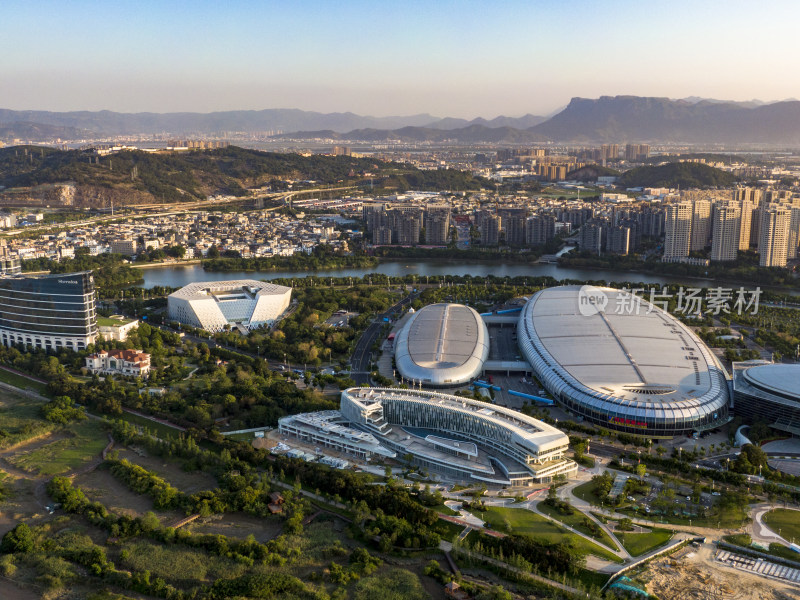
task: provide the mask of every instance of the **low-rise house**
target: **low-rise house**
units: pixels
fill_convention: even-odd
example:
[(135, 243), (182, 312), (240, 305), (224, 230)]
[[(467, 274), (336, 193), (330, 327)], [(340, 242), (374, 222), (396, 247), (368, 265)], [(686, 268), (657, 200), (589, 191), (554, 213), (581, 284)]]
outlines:
[(86, 357), (86, 368), (93, 373), (114, 374), (146, 378), (149, 374), (150, 368), (150, 355), (140, 350), (113, 350), (101, 351)]
[(102, 338), (108, 340), (125, 341), (130, 331), (138, 327), (139, 321), (135, 319), (129, 319), (119, 315), (113, 315), (110, 317), (97, 317), (99, 333)]

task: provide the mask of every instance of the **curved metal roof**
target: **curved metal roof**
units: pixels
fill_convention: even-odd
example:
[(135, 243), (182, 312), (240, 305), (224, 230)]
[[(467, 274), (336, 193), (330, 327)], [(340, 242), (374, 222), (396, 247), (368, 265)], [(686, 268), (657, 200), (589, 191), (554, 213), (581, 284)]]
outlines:
[(728, 397), (725, 371), (701, 340), (686, 326), (661, 309), (623, 290), (585, 286), (563, 286), (540, 291), (530, 300), (520, 316), (519, 327), (520, 347), (546, 386), (563, 390), (581, 403), (603, 413), (623, 412), (630, 417), (695, 419), (715, 413), (727, 405)]
[(471, 308), (458, 304), (434, 304), (422, 308), (412, 316), (397, 336), (395, 344), (395, 357), (398, 370), (404, 378), (434, 385), (453, 385), (466, 382), (480, 373), (489, 353), (489, 339), (487, 327), (478, 313)]
[(792, 396), (800, 400), (800, 365), (776, 364), (768, 364), (749, 368), (742, 374), (748, 383), (761, 390), (787, 396)]

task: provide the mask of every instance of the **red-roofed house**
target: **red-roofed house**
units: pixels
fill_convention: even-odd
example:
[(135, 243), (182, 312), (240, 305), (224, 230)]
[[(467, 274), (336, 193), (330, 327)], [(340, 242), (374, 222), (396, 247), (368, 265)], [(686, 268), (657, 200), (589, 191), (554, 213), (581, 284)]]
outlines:
[(117, 374), (138, 377), (148, 377), (150, 369), (150, 355), (140, 350), (119, 350), (114, 349), (106, 351), (102, 351), (86, 357), (86, 366), (88, 370), (94, 373), (111, 374)]

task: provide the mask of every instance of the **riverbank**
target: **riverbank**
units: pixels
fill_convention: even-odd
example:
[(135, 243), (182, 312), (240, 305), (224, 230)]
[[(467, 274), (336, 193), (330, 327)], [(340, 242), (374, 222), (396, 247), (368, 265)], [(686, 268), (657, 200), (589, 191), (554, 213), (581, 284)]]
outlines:
[(175, 267), (188, 266), (200, 264), (202, 263), (202, 259), (188, 259), (190, 260), (185, 260), (165, 262), (133, 263), (130, 264), (131, 268), (140, 269)]

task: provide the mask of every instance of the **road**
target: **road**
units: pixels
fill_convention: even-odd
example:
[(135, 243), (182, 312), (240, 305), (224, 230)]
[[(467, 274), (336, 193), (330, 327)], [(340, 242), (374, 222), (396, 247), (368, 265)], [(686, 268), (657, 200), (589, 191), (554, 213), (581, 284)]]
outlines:
[(365, 385), (370, 383), (370, 374), (369, 367), (372, 347), (385, 323), (384, 318), (392, 319), (400, 313), (404, 307), (411, 303), (417, 294), (413, 293), (401, 300), (383, 313), (377, 316), (364, 332), (361, 336), (356, 344), (350, 359), (351, 371), (351, 378), (359, 385)]

